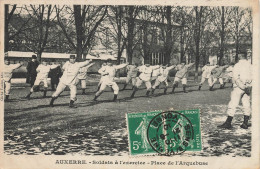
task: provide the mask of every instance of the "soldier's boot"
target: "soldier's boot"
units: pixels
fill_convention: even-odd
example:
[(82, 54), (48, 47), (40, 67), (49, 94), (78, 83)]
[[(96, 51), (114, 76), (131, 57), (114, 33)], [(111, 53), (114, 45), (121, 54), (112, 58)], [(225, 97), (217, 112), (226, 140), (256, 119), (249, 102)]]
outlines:
[(131, 98), (133, 98), (137, 90), (137, 87), (134, 86), (133, 89), (133, 91), (131, 95)]
[(149, 88), (146, 92), (146, 96), (149, 96), (150, 93), (150, 89)]
[(83, 95), (87, 94), (85, 93), (85, 89), (82, 89), (82, 95)]
[(220, 89), (224, 89), (224, 85), (222, 83), (220, 86)]
[(56, 97), (52, 97), (49, 105), (52, 107), (54, 107), (54, 101), (58, 98)]
[(114, 95), (113, 101), (115, 101), (113, 102), (117, 101), (117, 96), (119, 95), (115, 94)]
[(200, 91), (202, 86), (203, 85), (199, 85), (198, 90)]
[(127, 84), (124, 84), (124, 88), (123, 86), (122, 90), (125, 90), (127, 86)]
[(244, 129), (248, 129), (248, 124), (249, 116), (244, 115), (244, 120), (241, 126), (240, 127)]
[(167, 92), (167, 88), (168, 87), (164, 88), (164, 94), (168, 93)]
[(70, 100), (69, 107), (72, 108), (77, 108), (77, 106), (75, 105), (73, 100)]
[(153, 88), (152, 87), (151, 94), (154, 94), (155, 89)]
[(213, 91), (213, 87), (215, 85), (212, 85), (211, 87), (210, 85), (209, 91)]
[(223, 83), (223, 89), (225, 86), (226, 82)]
[(225, 122), (221, 125), (217, 126), (218, 128), (231, 129), (232, 128), (231, 124), (233, 117), (229, 116), (228, 116)]
[(188, 91), (186, 89), (186, 85), (183, 85), (183, 89), (184, 93), (188, 93)]
[(31, 91), (25, 98), (28, 99), (30, 99), (30, 97), (32, 93)]
[(47, 93), (47, 89), (44, 89), (43, 94), (44, 92), (43, 97), (44, 98), (46, 98)]
[(9, 101), (9, 95), (6, 95), (5, 97), (5, 101)]
[(177, 86), (177, 84), (174, 84), (172, 90), (171, 94), (172, 93), (174, 93), (175, 89)]

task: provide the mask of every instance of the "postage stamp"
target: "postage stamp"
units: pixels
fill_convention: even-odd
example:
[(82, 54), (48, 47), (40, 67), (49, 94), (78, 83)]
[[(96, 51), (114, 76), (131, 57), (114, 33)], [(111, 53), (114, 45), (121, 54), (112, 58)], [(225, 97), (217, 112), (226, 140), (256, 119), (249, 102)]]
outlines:
[(200, 151), (202, 148), (201, 138), (200, 121), (200, 111), (197, 109), (193, 110), (169, 111), (163, 112), (159, 111), (140, 113), (135, 113), (127, 114), (127, 121), (129, 137), (129, 149), (131, 155), (137, 155), (154, 154), (165, 155), (167, 156), (180, 154), (186, 151)]

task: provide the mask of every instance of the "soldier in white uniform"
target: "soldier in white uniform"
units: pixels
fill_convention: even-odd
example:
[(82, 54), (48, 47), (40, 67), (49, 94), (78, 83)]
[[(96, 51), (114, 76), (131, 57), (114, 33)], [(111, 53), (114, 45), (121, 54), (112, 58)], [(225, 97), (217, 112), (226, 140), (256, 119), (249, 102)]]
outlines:
[(124, 90), (131, 81), (132, 83), (132, 85), (135, 86), (137, 79), (137, 75), (139, 70), (138, 65), (139, 64), (135, 64), (133, 65), (129, 65), (125, 68), (127, 68), (127, 74), (126, 81), (122, 90)]
[(119, 88), (114, 79), (116, 74), (116, 71), (119, 69), (126, 67), (128, 64), (113, 65), (112, 62), (112, 60), (108, 59), (108, 63), (107, 66), (103, 67), (99, 70), (99, 72), (101, 75), (103, 79), (101, 83), (101, 85), (99, 91), (95, 94), (94, 101), (97, 101), (97, 98), (102, 94), (106, 87), (109, 87), (113, 89), (114, 95), (113, 101), (116, 101), (119, 92)]
[(164, 90), (164, 94), (166, 94), (168, 85), (167, 78), (168, 80), (168, 75), (170, 70), (176, 67), (176, 65), (174, 65), (167, 67), (167, 65), (164, 65), (160, 67), (159, 71), (159, 75), (155, 82), (155, 83), (152, 88), (152, 92), (151, 93), (153, 94), (156, 88), (159, 87), (159, 86), (162, 82), (165, 86)]
[(233, 88), (233, 73), (234, 63), (231, 63), (229, 67), (225, 70), (224, 82), (223, 87), (224, 87), (226, 83), (231, 81), (232, 85)]
[(70, 89), (70, 102), (69, 107), (73, 108), (77, 108), (76, 107), (73, 103), (77, 100), (76, 95), (77, 89), (76, 85), (78, 84), (78, 80), (77, 76), (80, 68), (89, 65), (92, 61), (92, 60), (81, 62), (76, 62), (76, 58), (75, 55), (70, 55), (70, 59), (64, 64), (62, 68), (63, 70), (64, 71), (56, 90), (53, 94), (50, 102), (50, 106), (52, 107), (54, 106), (53, 104), (55, 100), (56, 99), (57, 99), (59, 95), (63, 92), (67, 85)]
[[(101, 75), (100, 82), (99, 80), (97, 91), (95, 92), (98, 92), (102, 83), (102, 82), (104, 78), (104, 76), (100, 73)], [(107, 62), (104, 62), (101, 67), (98, 71), (98, 72), (103, 72), (101, 71), (105, 70), (106, 65), (107, 67)]]
[(212, 86), (211, 71), (217, 66), (212, 66), (211, 67), (210, 62), (206, 62), (208, 63), (202, 68), (202, 75), (201, 82), (200, 82), (198, 90), (200, 90), (203, 84), (206, 80), (207, 78), (208, 80), (209, 87), (210, 86)]
[(193, 67), (194, 63), (191, 63), (187, 65), (186, 66), (185, 62), (182, 62), (182, 63), (176, 66), (177, 72), (174, 79), (172, 92), (173, 94), (176, 87), (177, 87), (179, 82), (181, 81), (183, 86), (183, 90), (186, 94), (187, 93), (186, 89), (187, 83), (187, 79), (188, 71), (191, 67), (192, 65)]
[[(161, 64), (159, 69), (157, 69), (153, 70), (151, 80), (151, 84), (153, 84), (157, 81), (156, 80), (160, 74), (160, 69), (162, 66)], [(166, 64), (166, 66), (167, 66), (167, 65)]]
[(3, 73), (4, 86), (5, 92), (5, 101), (8, 101), (9, 99), (10, 92), (11, 88), (11, 81), (12, 75), (14, 70), (17, 69), (23, 65), (23, 63), (14, 64), (10, 64), (10, 61), (9, 60), (5, 58), (4, 64), (5, 62)]
[(231, 93), (231, 99), (228, 105), (228, 109), (227, 112), (228, 116), (226, 120), (223, 125), (217, 126), (220, 128), (224, 128), (228, 129), (232, 128), (231, 123), (234, 115), (236, 111), (236, 109), (240, 102), (241, 100), (244, 110), (244, 120), (241, 126), (240, 127), (244, 129), (248, 129), (248, 122), (251, 110), (250, 100), (250, 96), (252, 85), (252, 66), (250, 62), (251, 61), (246, 60), (246, 55), (244, 54), (239, 54), (239, 62), (234, 66), (233, 73), (234, 85), (233, 90)]
[(150, 66), (150, 64), (146, 64), (142, 66), (140, 66), (139, 71), (141, 73), (137, 79), (136, 85), (134, 86), (133, 91), (131, 97), (132, 98), (133, 98), (135, 94), (138, 89), (142, 84), (144, 82), (146, 86), (147, 89), (146, 96), (149, 96), (150, 91), (152, 90), (151, 87), (152, 87), (151, 84), (151, 75), (154, 69), (155, 70), (160, 68), (160, 66), (158, 65), (154, 66)]
[(213, 91), (214, 84), (217, 82), (218, 79), (220, 84), (220, 89), (223, 89), (224, 87), (224, 83), (223, 78), (225, 69), (229, 66), (228, 65), (222, 66), (216, 65), (216, 66), (211, 72), (211, 73), (212, 78), (210, 79), (214, 81), (212, 82), (211, 83), (209, 90), (212, 91)]
[(87, 73), (88, 69), (96, 63), (92, 63), (88, 65), (81, 68), (80, 68), (78, 76), (79, 82), (81, 84), (82, 94), (86, 94), (85, 91), (86, 87), (86, 83)]
[(30, 97), (33, 92), (37, 92), (39, 90), (39, 86), (42, 81), (44, 85), (44, 93), (43, 97), (45, 98), (47, 93), (48, 83), (47, 81), (48, 75), (51, 69), (54, 69), (60, 65), (47, 65), (47, 62), (43, 60), (42, 64), (39, 65), (36, 70), (37, 72), (36, 80), (35, 80), (34, 84), (30, 90), (30, 93), (25, 97), (28, 99), (30, 99)]

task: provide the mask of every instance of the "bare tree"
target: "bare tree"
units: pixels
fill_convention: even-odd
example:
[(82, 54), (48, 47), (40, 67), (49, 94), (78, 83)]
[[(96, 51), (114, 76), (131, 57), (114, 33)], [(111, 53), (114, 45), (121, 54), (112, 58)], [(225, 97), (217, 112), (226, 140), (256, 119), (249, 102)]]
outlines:
[(8, 33), (9, 24), (13, 15), (15, 10), (16, 10), (16, 5), (13, 5), (11, 10), (9, 13), (9, 6), (11, 5), (5, 5), (5, 27), (4, 31), (5, 31), (4, 35), (5, 37), (4, 52), (7, 52), (9, 48), (9, 31)]
[[(82, 59), (82, 54), (84, 58), (85, 58), (91, 48), (93, 44), (92, 44), (94, 37), (95, 34), (98, 27), (104, 19), (107, 13), (107, 6), (100, 6), (80, 5), (73, 5), (73, 7), (69, 6), (56, 7), (56, 14), (59, 25), (63, 31), (70, 44), (75, 50), (77, 54), (77, 59)], [(77, 30), (74, 32), (69, 28), (73, 27)], [(69, 17), (69, 20), (65, 19)]]

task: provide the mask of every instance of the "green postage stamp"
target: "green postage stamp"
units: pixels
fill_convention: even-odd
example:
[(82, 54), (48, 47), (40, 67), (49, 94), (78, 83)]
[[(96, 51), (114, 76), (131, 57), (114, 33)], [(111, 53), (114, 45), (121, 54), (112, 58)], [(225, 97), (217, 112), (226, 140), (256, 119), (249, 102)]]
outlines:
[(158, 111), (142, 113), (133, 113), (127, 114), (127, 121), (129, 137), (129, 149), (131, 155), (157, 154), (162, 155), (173, 155), (180, 154), (186, 151), (200, 151), (202, 148), (201, 141), (200, 118), (200, 113), (198, 109), (194, 110), (170, 111), (161, 112), (163, 111)]

